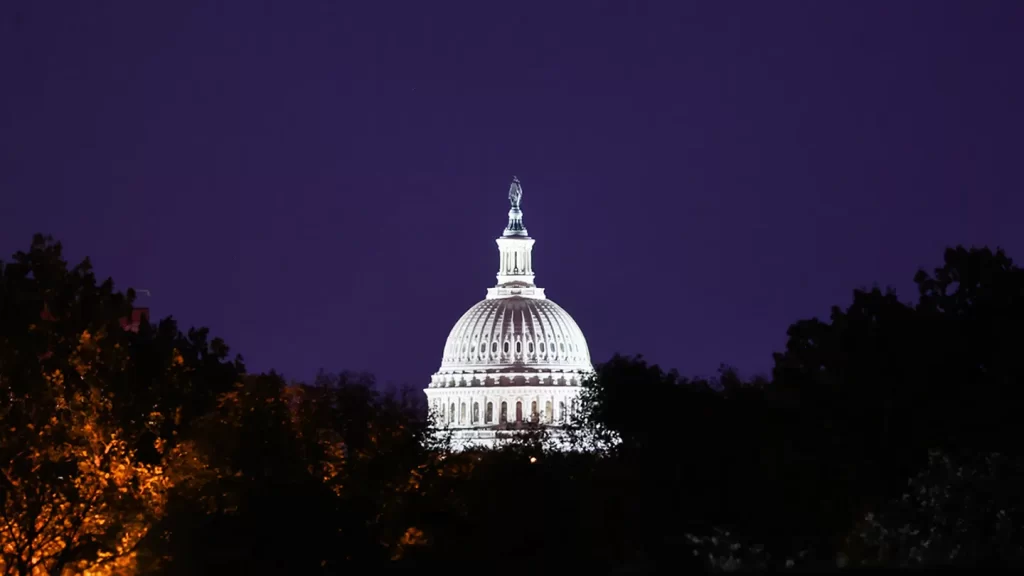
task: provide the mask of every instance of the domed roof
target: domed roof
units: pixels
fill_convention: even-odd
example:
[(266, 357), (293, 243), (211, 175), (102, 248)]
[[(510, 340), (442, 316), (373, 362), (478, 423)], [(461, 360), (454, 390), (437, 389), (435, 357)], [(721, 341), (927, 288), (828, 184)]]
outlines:
[(507, 296), (488, 298), (471, 307), (457, 322), (448, 336), (439, 374), (451, 374), (469, 372), (492, 372), (511, 371), (521, 373), (556, 371), (592, 371), (587, 343), (578, 325), (568, 313), (554, 302), (545, 298)]
[(564, 388), (579, 386), (582, 376), (593, 372), (587, 343), (579, 326), (566, 311), (546, 297), (545, 289), (535, 284), (532, 250), (535, 242), (529, 235), (523, 221), (521, 206), (522, 187), (515, 177), (509, 190), (508, 226), (496, 241), (499, 251), (499, 268), (496, 275), (497, 284), (487, 289), (487, 296), (462, 315), (450, 332), (445, 346), (440, 369), (431, 378), (430, 388), (527, 386)]

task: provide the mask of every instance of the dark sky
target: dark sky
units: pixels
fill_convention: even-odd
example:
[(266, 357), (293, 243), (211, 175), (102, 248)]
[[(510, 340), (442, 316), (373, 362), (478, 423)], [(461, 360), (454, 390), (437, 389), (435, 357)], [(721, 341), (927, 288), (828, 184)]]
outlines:
[(310, 378), (318, 368), (372, 370), (382, 382), (423, 386), (438, 366), (446, 335), (459, 316), (493, 285), (498, 264), (495, 240), (506, 223), (508, 183), (514, 174), (523, 181), (525, 222), (536, 243), (537, 284), (577, 319), (598, 362), (615, 352), (636, 353), (686, 374), (712, 374), (723, 361), (749, 373), (767, 371), (790, 323), (849, 303), (853, 288), (890, 285), (910, 300), (915, 270), (935, 267), (949, 244), (1000, 246), (1024, 260), (1024, 2), (541, 2), (189, 2), (46, 2), (15, 0), (0, 5), (0, 258), (28, 247), (33, 232), (53, 233), (74, 260), (90, 255), (101, 277), (113, 276), (119, 286), (150, 289), (153, 314), (211, 327), (255, 370), (276, 368), (292, 378)]

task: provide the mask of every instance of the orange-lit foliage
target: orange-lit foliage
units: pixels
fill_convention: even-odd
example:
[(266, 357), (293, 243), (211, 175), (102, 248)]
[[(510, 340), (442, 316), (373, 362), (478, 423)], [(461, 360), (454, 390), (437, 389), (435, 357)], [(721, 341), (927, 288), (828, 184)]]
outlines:
[(58, 243), (37, 235), (29, 252), (19, 252), (9, 261), (0, 261), (0, 574), (134, 574), (143, 541), (156, 520), (163, 515), (171, 488), (205, 477), (205, 465), (192, 444), (181, 441), (182, 411), (190, 418), (207, 409), (209, 397), (224, 389), (224, 381), (232, 381), (240, 366), (222, 362), (227, 350), (219, 341), (207, 342), (205, 330), (182, 335), (171, 320), (156, 326), (140, 325), (138, 332), (121, 330), (119, 320), (130, 314), (133, 295), (115, 293), (111, 279), (98, 284), (88, 261), (69, 268)]
[(112, 400), (94, 385), (83, 392), (66, 390), (63, 374), (59, 370), (45, 376), (50, 406), (36, 405), (37, 414), (50, 416), (5, 430), (4, 440), (7, 448), (17, 441), (19, 450), (0, 470), (3, 496), (0, 517), (0, 570), (6, 574), (133, 574), (137, 547), (163, 509), (170, 488), (202, 465), (186, 444), (164, 453), (160, 440), (155, 447), (162, 457), (158, 464), (141, 463), (110, 418)]
[(393, 546), (392, 560), (399, 560), (403, 558), (407, 550), (411, 547), (427, 545), (428, 541), (423, 531), (415, 527), (409, 527), (403, 534), (395, 546)]
[(402, 558), (410, 548), (424, 545), (430, 540), (421, 527), (409, 526), (413, 521), (405, 516), (412, 500), (425, 496), (424, 478), (434, 478), (444, 463), (420, 444), (413, 411), (399, 399), (377, 393), (370, 382), (350, 379), (347, 375), (317, 386), (289, 386), (280, 391), (281, 403), (287, 406), (292, 432), (302, 453), (307, 473), (331, 495), (327, 506), (341, 514), (372, 513), (362, 524), (374, 546), (382, 546), (391, 558)]

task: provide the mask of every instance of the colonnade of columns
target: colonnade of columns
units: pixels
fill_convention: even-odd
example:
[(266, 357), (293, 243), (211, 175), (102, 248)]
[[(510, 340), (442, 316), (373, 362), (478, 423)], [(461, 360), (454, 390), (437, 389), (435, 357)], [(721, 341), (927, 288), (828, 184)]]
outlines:
[(430, 410), (437, 423), (456, 427), (484, 427), (505, 424), (534, 422), (544, 424), (564, 423), (575, 411), (575, 394), (544, 394), (510, 395), (484, 394), (457, 394), (440, 396), (430, 399)]

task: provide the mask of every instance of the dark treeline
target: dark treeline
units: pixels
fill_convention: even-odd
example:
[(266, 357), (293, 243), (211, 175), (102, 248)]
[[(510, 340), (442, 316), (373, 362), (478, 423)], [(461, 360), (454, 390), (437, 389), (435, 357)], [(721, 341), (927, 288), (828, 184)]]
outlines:
[(324, 374), (312, 383), (288, 383), (280, 374), (247, 374), (242, 361), (204, 330), (181, 331), (171, 318), (126, 331), (134, 294), (117, 294), (111, 281), (97, 282), (87, 261), (70, 267), (54, 241), (37, 236), (29, 250), (0, 265), (0, 569), (9, 574), (334, 573), (376, 565), (502, 571), (565, 565), (613, 571), (689, 568), (701, 570), (923, 566), (974, 566), (1022, 569), (1023, 426), (1015, 391), (1024, 378), (1024, 274), (1001, 251), (948, 249), (940, 268), (916, 274), (917, 302), (908, 304), (881, 290), (855, 291), (851, 305), (833, 308), (830, 319), (796, 322), (769, 378), (745, 381), (726, 368), (713, 380), (689, 379), (631, 357), (612, 357), (587, 384), (571, 437), (597, 443), (600, 450), (552, 451), (542, 432), (525, 435), (498, 451), (455, 453), (429, 431), (420, 391), (382, 395), (368, 375)]

